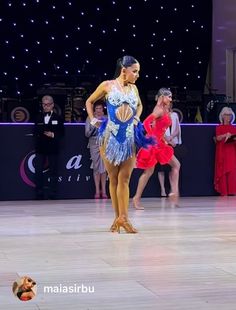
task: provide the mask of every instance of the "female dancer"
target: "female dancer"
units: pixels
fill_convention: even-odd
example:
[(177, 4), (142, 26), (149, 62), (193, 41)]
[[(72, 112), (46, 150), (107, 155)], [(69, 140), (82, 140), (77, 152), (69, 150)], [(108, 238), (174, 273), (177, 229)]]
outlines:
[[(139, 121), (139, 117), (142, 111), (142, 105), (135, 83), (139, 76), (140, 65), (136, 59), (131, 56), (125, 56), (117, 60), (117, 66), (115, 75), (115, 79), (102, 82), (86, 101), (87, 112), (90, 119), (91, 124), (100, 127), (101, 137), (101, 146), (100, 150), (109, 178), (109, 189), (113, 207), (115, 212), (115, 219), (110, 229), (113, 232), (119, 232), (122, 226), (127, 233), (136, 233), (137, 231), (131, 224), (128, 219), (129, 193), (129, 184), (130, 178), (135, 162), (135, 140), (134, 127)], [(100, 99), (106, 99), (108, 117), (107, 121), (102, 123), (93, 116), (93, 104)]]
[(163, 165), (168, 163), (171, 167), (170, 178), (171, 192), (169, 193), (169, 197), (176, 202), (179, 196), (179, 187), (178, 189), (180, 164), (174, 154), (173, 148), (169, 145), (165, 139), (165, 134), (166, 130), (171, 124), (170, 110), (170, 106), (172, 101), (172, 95), (171, 91), (165, 88), (161, 88), (158, 92), (157, 97), (157, 102), (155, 107), (152, 113), (147, 117), (143, 123), (148, 135), (152, 135), (156, 137), (157, 141), (157, 145), (150, 145), (148, 149), (141, 148), (137, 155), (137, 162), (136, 164), (138, 168), (144, 169), (144, 171), (139, 179), (138, 185), (135, 196), (133, 198), (133, 204), (136, 209), (145, 209), (140, 203), (141, 196), (146, 185), (149, 179), (154, 172), (155, 166), (158, 162)]
[[(180, 148), (179, 148), (182, 143), (181, 134), (181, 129), (178, 114), (172, 110), (172, 104), (170, 108), (171, 126), (166, 130), (165, 134), (165, 138), (169, 145), (171, 145), (174, 149), (174, 153), (177, 159), (179, 160), (180, 154)], [(166, 165), (161, 165), (159, 164), (157, 169), (158, 173), (158, 177), (161, 189), (161, 197), (165, 197), (167, 196), (165, 186), (165, 177), (167, 173), (169, 177), (170, 166), (168, 164)]]

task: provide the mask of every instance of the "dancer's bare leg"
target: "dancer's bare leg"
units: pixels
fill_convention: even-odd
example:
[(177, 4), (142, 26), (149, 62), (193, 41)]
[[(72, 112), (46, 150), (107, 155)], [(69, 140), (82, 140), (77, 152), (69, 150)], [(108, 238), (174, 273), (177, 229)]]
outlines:
[(158, 177), (161, 189), (161, 196), (164, 197), (166, 196), (165, 185), (165, 172), (163, 171), (159, 171), (158, 173)]
[(117, 194), (118, 179), (119, 167), (112, 164), (105, 160), (104, 163), (106, 169), (108, 173), (109, 179), (109, 190), (113, 208), (114, 208), (115, 214), (117, 218), (119, 215), (118, 199)]
[(128, 218), (129, 197), (129, 184), (131, 175), (134, 167), (135, 161), (135, 156), (133, 156), (121, 164), (119, 169), (118, 178), (117, 196), (118, 196), (119, 216), (122, 216)]
[(169, 178), (171, 187), (171, 191), (169, 195), (169, 197), (173, 197), (171, 196), (178, 198), (179, 196), (179, 179), (180, 163), (176, 157), (174, 156), (173, 156), (168, 164), (171, 166), (171, 170), (169, 176), (170, 176)]
[(109, 191), (112, 203), (112, 206), (114, 210), (115, 214), (115, 218), (113, 223), (111, 227), (110, 226), (110, 231), (115, 232), (116, 230), (116, 224), (115, 226), (116, 221), (119, 216), (119, 212), (118, 201), (117, 193), (118, 179), (119, 167), (112, 164), (105, 158), (104, 153), (104, 149), (103, 145), (100, 149), (100, 152), (103, 159), (104, 165), (108, 174), (109, 180)]
[(140, 200), (143, 192), (147, 184), (149, 179), (153, 173), (154, 171), (155, 165), (154, 167), (144, 170), (142, 174), (139, 179), (138, 184), (138, 185), (135, 196), (133, 198), (133, 204), (136, 209), (141, 210), (145, 208), (141, 205)]
[(109, 178), (109, 187), (112, 203), (115, 213), (115, 219), (110, 229), (113, 232), (119, 231), (120, 227), (122, 227), (129, 233), (135, 233), (137, 232), (128, 221), (129, 192), (129, 183), (132, 171), (134, 167), (135, 161), (135, 155), (127, 160), (119, 165), (120, 166), (115, 166), (106, 160), (105, 156), (103, 156), (104, 152), (102, 147), (101, 149), (101, 153), (103, 157), (105, 167), (107, 171)]
[(134, 167), (135, 161), (135, 157), (133, 154), (133, 157), (120, 164), (118, 176), (118, 181), (117, 192), (119, 211), (119, 217), (116, 223), (118, 227), (118, 232), (120, 231), (120, 227), (121, 227), (128, 233), (137, 233), (137, 230), (133, 227), (128, 218), (129, 196), (129, 183), (132, 171)]

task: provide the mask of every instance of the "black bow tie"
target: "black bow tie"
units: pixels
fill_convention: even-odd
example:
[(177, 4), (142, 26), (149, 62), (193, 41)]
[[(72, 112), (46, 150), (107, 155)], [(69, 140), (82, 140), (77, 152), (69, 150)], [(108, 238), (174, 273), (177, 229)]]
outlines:
[(51, 112), (44, 112), (44, 116), (51, 116)]

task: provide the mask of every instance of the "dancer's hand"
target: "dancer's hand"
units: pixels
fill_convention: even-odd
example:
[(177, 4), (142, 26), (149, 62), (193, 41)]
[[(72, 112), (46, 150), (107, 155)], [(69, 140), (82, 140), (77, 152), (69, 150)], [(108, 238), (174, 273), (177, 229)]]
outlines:
[(100, 120), (94, 117), (93, 119), (92, 117), (92, 120), (90, 122), (91, 125), (98, 128), (101, 126), (102, 120)]

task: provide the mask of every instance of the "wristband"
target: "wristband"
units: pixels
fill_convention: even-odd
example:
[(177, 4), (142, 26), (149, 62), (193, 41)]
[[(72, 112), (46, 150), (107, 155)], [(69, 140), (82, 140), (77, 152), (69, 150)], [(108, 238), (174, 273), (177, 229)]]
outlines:
[(98, 119), (94, 117), (94, 118), (91, 119), (90, 124), (93, 126), (98, 122), (100, 121)]

